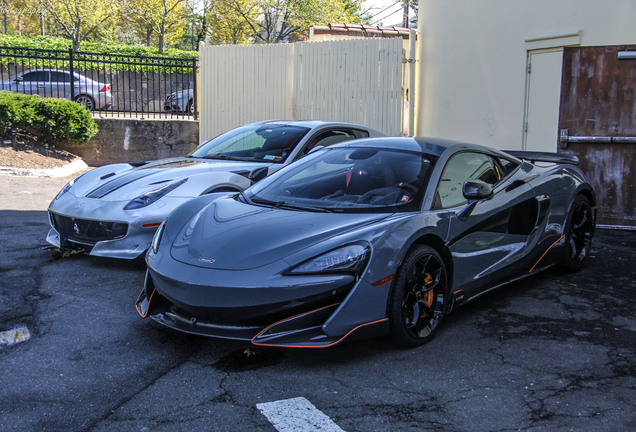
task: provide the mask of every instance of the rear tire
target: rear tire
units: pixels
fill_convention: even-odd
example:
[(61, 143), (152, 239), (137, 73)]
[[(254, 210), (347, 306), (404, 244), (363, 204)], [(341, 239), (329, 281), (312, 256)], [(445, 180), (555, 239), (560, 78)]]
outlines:
[(74, 99), (74, 101), (84, 106), (85, 107), (90, 111), (94, 111), (96, 108), (95, 104), (95, 100), (90, 96), (89, 95), (81, 94), (82, 95), (77, 95)]
[(447, 310), (447, 304), (450, 299), (450, 289), (445, 264), (440, 254), (430, 246), (418, 245), (409, 252), (397, 273), (392, 289), (389, 302), (389, 320), (393, 342), (399, 346), (407, 348), (419, 346), (428, 342), (433, 338), (438, 329)]
[(589, 254), (594, 228), (594, 218), (591, 204), (588, 198), (583, 195), (578, 195), (572, 204), (566, 222), (564, 231), (566, 243), (562, 263), (565, 270), (569, 272), (575, 272), (581, 269)]

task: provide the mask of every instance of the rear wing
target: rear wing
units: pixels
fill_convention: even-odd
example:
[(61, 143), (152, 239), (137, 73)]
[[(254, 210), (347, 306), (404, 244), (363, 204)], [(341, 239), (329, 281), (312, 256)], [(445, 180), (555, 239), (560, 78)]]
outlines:
[(519, 159), (524, 159), (533, 162), (543, 162), (567, 164), (578, 165), (579, 163), (579, 158), (574, 155), (563, 153), (558, 153), (542, 152), (505, 150), (504, 152)]

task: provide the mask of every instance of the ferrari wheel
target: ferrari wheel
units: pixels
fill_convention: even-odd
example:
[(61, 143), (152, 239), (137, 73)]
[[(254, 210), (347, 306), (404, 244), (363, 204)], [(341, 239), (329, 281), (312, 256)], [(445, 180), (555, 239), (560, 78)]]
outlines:
[(585, 196), (579, 195), (574, 201), (567, 219), (564, 232), (566, 236), (566, 246), (563, 260), (563, 264), (566, 270), (572, 272), (577, 271), (583, 266), (584, 262), (589, 254), (594, 228), (594, 219), (590, 202)]
[(409, 252), (398, 272), (392, 289), (389, 306), (389, 318), (391, 333), (395, 343), (404, 347), (413, 347), (421, 345), (431, 340), (439, 327), (447, 309), (446, 305), (449, 298), (449, 291), (447, 274), (443, 259), (436, 250), (428, 246), (420, 245)]

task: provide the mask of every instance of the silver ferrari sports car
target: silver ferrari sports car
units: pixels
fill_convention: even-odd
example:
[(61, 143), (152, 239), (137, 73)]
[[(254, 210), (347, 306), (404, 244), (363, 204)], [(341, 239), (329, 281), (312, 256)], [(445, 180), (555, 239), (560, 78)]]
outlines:
[(565, 154), (497, 151), (480, 146), (435, 139), (379, 138), (345, 143), (319, 150), (242, 192), (211, 195), (194, 199), (176, 209), (158, 229), (146, 258), (147, 270), (144, 286), (136, 302), (137, 312), (175, 330), (209, 336), (251, 341), (255, 345), (294, 347), (328, 347), (354, 337), (388, 334), (401, 346), (416, 346), (431, 340), (447, 312), (494, 288), (557, 264), (569, 271), (578, 270), (587, 258), (595, 225), (595, 194), (577, 165), (577, 157)]
[(47, 236), (47, 243), (60, 248), (84, 248), (90, 255), (128, 259), (134, 259), (146, 251), (158, 226), (178, 205), (198, 196), (218, 192), (239, 192), (261, 179), (307, 154), (310, 150), (353, 139), (382, 136), (379, 132), (356, 124), (316, 121), (267, 121), (242, 126), (203, 143), (187, 156), (142, 163), (125, 163), (103, 166), (80, 175), (63, 188), (49, 206), (50, 231)]

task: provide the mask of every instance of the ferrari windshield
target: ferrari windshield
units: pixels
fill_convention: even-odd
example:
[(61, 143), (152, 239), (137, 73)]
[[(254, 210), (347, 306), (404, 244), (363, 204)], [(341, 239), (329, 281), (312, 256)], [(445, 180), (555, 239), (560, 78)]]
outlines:
[(262, 181), (246, 191), (244, 199), (253, 204), (308, 211), (379, 212), (414, 211), (419, 210), (432, 163), (424, 155), (412, 152), (386, 149), (356, 147), (325, 148), (315, 153)]
[(305, 135), (309, 132), (310, 128), (281, 124), (259, 124), (255, 125), (248, 125), (234, 129), (202, 144), (187, 156), (199, 158), (283, 163), (288, 156)]

